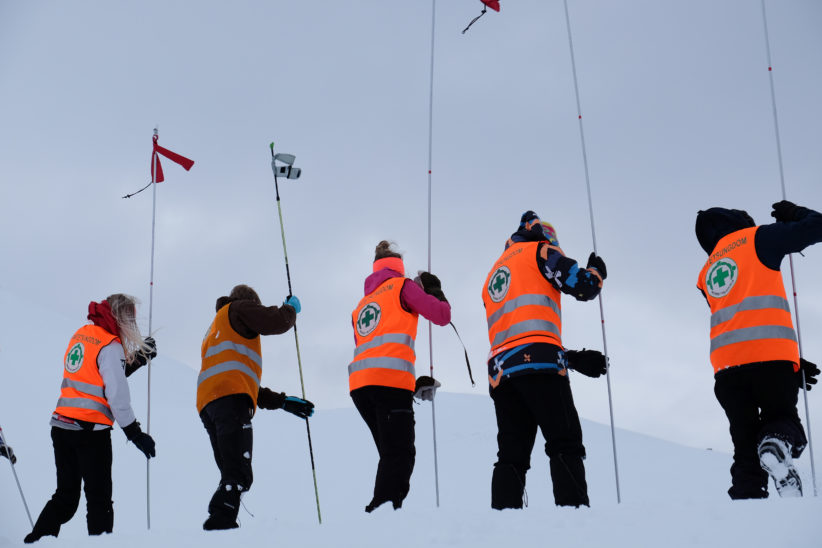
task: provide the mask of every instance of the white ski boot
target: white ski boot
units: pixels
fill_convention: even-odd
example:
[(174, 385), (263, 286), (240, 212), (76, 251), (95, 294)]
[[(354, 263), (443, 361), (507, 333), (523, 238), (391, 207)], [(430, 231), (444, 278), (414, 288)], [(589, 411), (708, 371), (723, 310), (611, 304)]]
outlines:
[(789, 445), (780, 439), (773, 437), (765, 437), (758, 446), (758, 453), (761, 467), (773, 478), (778, 494), (782, 497), (802, 497), (802, 486), (800, 477), (793, 464)]

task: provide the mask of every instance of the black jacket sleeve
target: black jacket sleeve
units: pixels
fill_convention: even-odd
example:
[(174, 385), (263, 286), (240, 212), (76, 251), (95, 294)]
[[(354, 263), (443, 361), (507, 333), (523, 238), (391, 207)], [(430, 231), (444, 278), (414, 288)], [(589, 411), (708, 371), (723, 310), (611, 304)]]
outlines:
[(791, 222), (779, 222), (760, 226), (756, 233), (755, 240), (755, 248), (759, 259), (766, 266), (774, 270), (779, 270), (783, 258), (788, 254), (802, 251), (808, 246), (822, 241), (822, 214), (810, 209), (802, 208), (804, 214), (798, 220)]

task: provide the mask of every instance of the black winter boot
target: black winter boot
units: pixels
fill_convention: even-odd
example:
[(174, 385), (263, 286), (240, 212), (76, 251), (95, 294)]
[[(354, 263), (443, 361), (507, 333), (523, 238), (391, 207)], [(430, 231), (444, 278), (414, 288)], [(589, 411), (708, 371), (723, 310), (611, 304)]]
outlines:
[(581, 456), (564, 454), (559, 454), (550, 458), (550, 468), (552, 479), (555, 504), (559, 506), (590, 506), (587, 490), (587, 486), (583, 461)]
[(389, 501), (384, 499), (382, 500), (378, 500), (374, 497), (365, 508), (365, 510), (368, 514), (372, 512), (377, 508), (386, 502), (388, 502)]
[(33, 543), (39, 540), (45, 536), (52, 536), (57, 537), (59, 533), (59, 527), (55, 530), (49, 530), (47, 531), (37, 527), (40, 524), (36, 524), (32, 531), (24, 538), (24, 543), (29, 544)]
[(491, 496), (491, 505), (493, 509), (501, 510), (510, 508), (513, 509), (521, 509), (523, 506), (523, 502), (525, 490), (525, 471), (519, 469), (513, 465), (505, 463), (495, 463), (492, 477)]
[(112, 505), (110, 503), (102, 505), (88, 504), (87, 525), (88, 535), (99, 535), (105, 533), (111, 533), (113, 530), (113, 522), (114, 518)]
[(209, 504), (208, 509), (210, 515), (203, 525), (203, 530), (221, 530), (238, 528), (239, 526), (236, 521), (239, 510), (241, 496), (244, 491), (243, 486), (229, 484), (225, 485), (221, 484), (215, 492)]
[[(386, 500), (378, 501), (376, 499), (372, 499), (372, 501), (365, 507), (365, 511), (369, 513), (373, 512), (377, 508), (383, 504), (390, 501)], [(402, 507), (403, 499), (391, 500), (394, 510), (398, 510)]]
[(54, 510), (54, 506), (50, 501), (46, 506), (39, 516), (32, 530), (24, 539), (24, 543), (28, 544), (36, 542), (45, 536), (52, 536), (57, 537), (60, 531), (61, 523), (55, 515)]
[(766, 437), (759, 444), (758, 451), (761, 467), (773, 478), (779, 497), (801, 497), (803, 493), (801, 479), (792, 462), (790, 445), (776, 437)]
[(239, 526), (236, 521), (224, 516), (216, 515), (210, 515), (203, 524), (203, 529), (207, 531), (216, 530), (226, 530), (240, 527)]

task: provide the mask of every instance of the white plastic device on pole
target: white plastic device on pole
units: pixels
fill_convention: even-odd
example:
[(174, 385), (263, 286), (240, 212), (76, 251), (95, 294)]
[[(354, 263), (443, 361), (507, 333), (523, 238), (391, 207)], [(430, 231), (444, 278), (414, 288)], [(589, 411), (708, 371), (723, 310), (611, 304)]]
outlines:
[[(786, 200), (786, 188), (784, 176), (783, 162), (779, 127), (777, 107), (772, 66), (771, 55), (765, 0), (761, 0), (762, 13), (764, 29), (769, 77), (777, 154), (782, 196), (783, 200)], [(808, 445), (810, 456), (814, 497), (818, 496), (816, 481), (816, 475), (811, 430), (810, 416), (807, 395), (805, 372), (801, 370), (802, 385), (804, 396)], [(794, 265), (792, 255), (788, 255), (789, 261), (794, 302), (794, 312), (799, 353), (802, 359), (803, 353), (798, 303), (798, 291), (795, 278)]]
[[(582, 152), (591, 226), (594, 253), (597, 253), (597, 247), (589, 172), (581, 108), (577, 75), (568, 4), (567, 0), (564, 0), (565, 13), (574, 85), (580, 133)], [(610, 368), (609, 364), (602, 293), (598, 297), (600, 311), (603, 346), (603, 351), (606, 361), (606, 376), (612, 441), (614, 462), (617, 502), (621, 501), (615, 432), (613, 410)]]
[[(275, 182), (275, 190), (281, 233), (289, 294), (288, 297), (292, 296), (292, 288), (282, 212), (278, 184), (278, 175), (282, 175), (289, 179), (298, 179), (301, 173), (301, 169), (292, 167), (296, 157), (292, 154), (274, 153), (274, 143), (270, 142), (270, 148), (272, 159), (271, 164)], [(305, 420), (315, 494), (318, 522), (322, 524), (321, 512), (313, 450), (312, 440), (309, 421), (306, 416)], [(296, 321), (293, 327), (295, 339), (296, 351), (301, 387), (302, 399), (306, 400), (297, 327)], [(278, 161), (287, 165), (277, 166)]]

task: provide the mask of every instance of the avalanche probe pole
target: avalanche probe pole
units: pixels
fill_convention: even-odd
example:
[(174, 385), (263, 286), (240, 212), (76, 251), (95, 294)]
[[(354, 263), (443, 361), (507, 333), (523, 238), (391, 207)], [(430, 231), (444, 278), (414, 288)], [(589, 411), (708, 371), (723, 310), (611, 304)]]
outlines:
[[(284, 228), (280, 197), (278, 188), (277, 167), (275, 163), (277, 159), (274, 153), (274, 145), (273, 141), (270, 145), (272, 160), (271, 164), (275, 182), (275, 189), (282, 240), (285, 263), (289, 293), (288, 296), (292, 297), (292, 288)], [(318, 492), (318, 488), (309, 419), (306, 416), (305, 420), (310, 456), (311, 466), (313, 478), (318, 519), (319, 523), (322, 523), (320, 504)], [(306, 399), (301, 361), (297, 326), (296, 320), (293, 329), (295, 337), (296, 350), (301, 386), (302, 398)], [(299, 175), (299, 170), (291, 167), (295, 157), (288, 155), (283, 156), (290, 156), (287, 170), (289, 178), (297, 178)], [(291, 177), (291, 172), (295, 172), (295, 176)]]
[[(21, 487), (11, 455), (9, 455), (8, 459), (19, 491), (29, 521), (33, 530), (34, 524), (31, 517), (28, 506)], [(9, 451), (10, 447), (6, 441), (3, 433), (0, 427), (0, 441), (2, 441), (2, 445), (6, 446)]]
[[(778, 162), (782, 195), (783, 200), (786, 200), (786, 192), (780, 136), (771, 57), (765, 1), (761, 1), (765, 37), (772, 106)], [(804, 368), (801, 372), (806, 419), (808, 444), (810, 456), (814, 497), (818, 496), (816, 482), (816, 478), (809, 409), (807, 397), (807, 388)], [(796, 320), (796, 330), (800, 359), (803, 355), (798, 302), (798, 291), (796, 283), (792, 254), (788, 254), (794, 302), (794, 312)]]
[[(431, 232), (432, 180), (432, 152), (433, 130), (433, 101), (434, 79), (435, 26), (436, 0), (432, 0), (431, 39), (430, 74), (429, 107), (428, 165), (428, 271), (431, 272)], [(432, 417), (435, 485), (436, 506), (440, 507), (438, 473), (438, 461), (435, 406), (433, 397), (431, 401), (432, 409)], [(429, 319), (428, 323), (430, 376), (434, 379), (432, 323)]]
[[(597, 247), (589, 172), (583, 126), (580, 99), (570, 21), (567, 0), (564, 0), (565, 12), (573, 77), (580, 133), (589, 209), (594, 253), (597, 253)], [(621, 502), (615, 433), (610, 375), (604, 313), (601, 292), (598, 297), (600, 312), (604, 354), (606, 359), (606, 377), (608, 393), (611, 432), (614, 460), (617, 502)]]
[[(150, 274), (149, 318), (148, 333), (151, 334), (152, 330), (153, 308), (154, 270), (155, 246), (156, 208), (156, 182), (157, 164), (158, 160), (156, 151), (152, 153), (152, 194), (153, 198), (152, 209), (152, 226), (151, 249)], [(151, 358), (147, 363), (147, 419), (146, 432), (150, 435), (151, 427)], [(146, 458), (146, 507), (147, 529), (150, 530), (150, 459)], [(154, 128), (153, 137), (155, 144), (158, 138), (158, 128)]]

